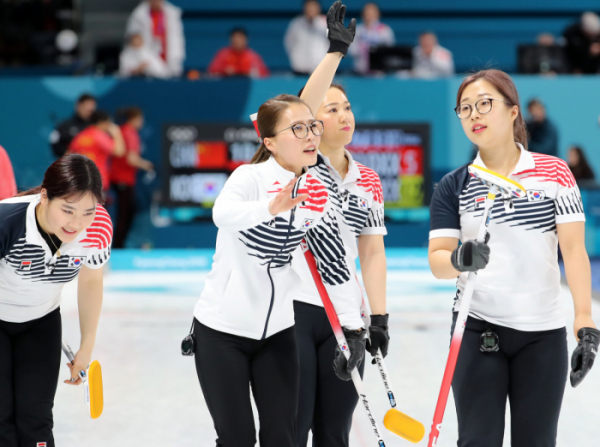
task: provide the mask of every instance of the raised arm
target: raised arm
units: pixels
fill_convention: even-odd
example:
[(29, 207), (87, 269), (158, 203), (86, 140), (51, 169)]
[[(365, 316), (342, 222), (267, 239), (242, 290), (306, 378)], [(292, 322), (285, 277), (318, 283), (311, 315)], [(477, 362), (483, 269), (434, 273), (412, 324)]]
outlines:
[(352, 19), (348, 27), (344, 27), (344, 20), (346, 8), (339, 0), (332, 5), (327, 14), (328, 38), (330, 41), (330, 47), (327, 54), (312, 74), (307, 83), (302, 93), (301, 97), (307, 104), (315, 116), (332, 82), (338, 67), (341, 60), (347, 53), (348, 49), (354, 38), (356, 29), (356, 20)]

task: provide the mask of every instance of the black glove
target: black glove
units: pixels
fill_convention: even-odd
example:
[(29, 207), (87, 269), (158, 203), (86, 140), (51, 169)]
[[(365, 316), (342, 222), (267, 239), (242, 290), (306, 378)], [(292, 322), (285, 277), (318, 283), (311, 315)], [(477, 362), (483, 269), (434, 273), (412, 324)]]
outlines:
[(343, 328), (350, 353), (350, 357), (348, 361), (336, 343), (333, 367), (336, 375), (341, 379), (347, 381), (351, 380), (351, 372), (360, 365), (364, 357), (365, 349), (365, 344), (366, 330), (350, 330)]
[(598, 348), (600, 344), (600, 330), (593, 328), (586, 327), (579, 329), (577, 335), (579, 339), (578, 345), (572, 354), (571, 363), (572, 370), (570, 374), (570, 380), (572, 387), (578, 386), (583, 380), (592, 367), (596, 356), (598, 352)]
[(354, 38), (356, 30), (356, 19), (351, 20), (347, 29), (344, 25), (344, 19), (346, 11), (346, 6), (339, 0), (337, 0), (330, 8), (327, 14), (327, 23), (328, 31), (327, 35), (330, 42), (328, 53), (341, 52), (345, 58), (348, 49)]
[(470, 240), (465, 242), (454, 250), (451, 255), (451, 263), (455, 269), (461, 272), (469, 271), (475, 272), (486, 267), (489, 261), (490, 249), (487, 243), (490, 237), (486, 237), (485, 242), (479, 242), (475, 240)]
[[(378, 350), (381, 349), (382, 356), (385, 358), (387, 356), (389, 343), (388, 322), (389, 314), (383, 315), (370, 315), (371, 324), (369, 327), (369, 338), (366, 342), (366, 349), (374, 358), (376, 355)], [(372, 359), (372, 364), (376, 364), (376, 360)]]

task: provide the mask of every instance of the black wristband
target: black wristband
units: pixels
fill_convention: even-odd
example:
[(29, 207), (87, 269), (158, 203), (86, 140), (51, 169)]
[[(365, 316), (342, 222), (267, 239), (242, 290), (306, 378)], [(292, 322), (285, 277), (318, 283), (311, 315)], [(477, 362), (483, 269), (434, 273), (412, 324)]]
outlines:
[(384, 314), (386, 315), (371, 315), (370, 317), (370, 321), (371, 325), (380, 327), (384, 327), (387, 328), (388, 324), (389, 314)]
[(349, 45), (345, 43), (340, 41), (339, 41), (334, 40), (330, 41), (330, 46), (328, 52), (329, 53), (341, 52), (343, 55), (343, 57), (345, 57), (348, 51), (349, 47)]

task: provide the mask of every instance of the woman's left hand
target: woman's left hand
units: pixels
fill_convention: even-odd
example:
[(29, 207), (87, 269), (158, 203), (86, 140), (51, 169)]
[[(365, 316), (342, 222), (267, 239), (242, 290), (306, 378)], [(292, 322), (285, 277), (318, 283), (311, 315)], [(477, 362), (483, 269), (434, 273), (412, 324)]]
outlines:
[(582, 314), (580, 315), (576, 315), (574, 322), (574, 333), (577, 340), (579, 340), (577, 334), (580, 329), (585, 327), (596, 328), (596, 326), (593, 320), (592, 319), (591, 315), (587, 314)]
[(73, 364), (69, 363), (66, 365), (70, 368), (71, 374), (71, 380), (65, 380), (64, 383), (74, 385), (79, 385), (83, 382), (79, 376), (79, 372), (82, 370), (87, 372), (88, 367), (91, 362), (92, 352), (85, 349), (80, 349), (75, 355)]

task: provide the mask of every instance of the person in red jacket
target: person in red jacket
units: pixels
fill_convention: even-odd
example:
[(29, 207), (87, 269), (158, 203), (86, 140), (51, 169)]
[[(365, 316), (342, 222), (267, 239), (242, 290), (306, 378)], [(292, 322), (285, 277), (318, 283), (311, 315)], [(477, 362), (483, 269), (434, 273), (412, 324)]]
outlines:
[(142, 110), (136, 107), (130, 107), (123, 111), (126, 121), (120, 128), (125, 144), (126, 151), (124, 155), (112, 158), (110, 177), (111, 187), (115, 195), (117, 202), (116, 210), (117, 214), (113, 243), (113, 248), (124, 248), (127, 235), (132, 225), (135, 214), (135, 187), (137, 170), (153, 171), (153, 164), (140, 156), (141, 149), (140, 139), (138, 131), (143, 127), (144, 119)]
[(109, 160), (110, 156), (121, 156), (125, 154), (125, 146), (119, 126), (113, 123), (109, 115), (105, 111), (97, 110), (91, 116), (91, 125), (78, 134), (70, 144), (68, 152), (84, 155), (94, 161), (100, 172), (102, 178), (103, 188), (106, 192), (110, 188)]
[(235, 28), (230, 33), (230, 46), (221, 49), (215, 56), (209, 66), (208, 73), (217, 76), (238, 76), (261, 77), (267, 77), (270, 73), (261, 56), (257, 53), (248, 47), (248, 39), (246, 30), (242, 28)]
[(0, 147), (0, 200), (2, 200), (15, 196), (17, 192), (17, 189), (13, 170), (12, 165), (7, 153), (1, 145)]

